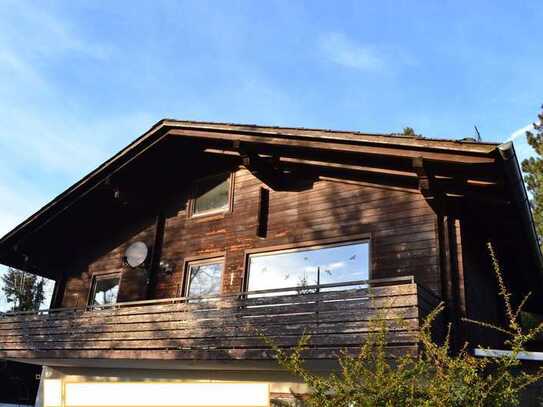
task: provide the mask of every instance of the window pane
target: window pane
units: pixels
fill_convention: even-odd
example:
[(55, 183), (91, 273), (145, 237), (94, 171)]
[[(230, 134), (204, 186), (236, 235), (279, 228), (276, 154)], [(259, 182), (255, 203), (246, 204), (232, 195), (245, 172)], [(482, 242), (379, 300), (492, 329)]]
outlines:
[[(253, 255), (249, 256), (249, 282), (248, 291), (259, 290), (276, 289), (286, 287), (299, 287), (298, 292), (303, 293), (304, 286), (316, 285), (320, 277), (320, 284), (338, 283), (359, 280), (367, 280), (369, 275), (369, 245), (366, 241), (357, 243), (316, 249), (309, 249), (292, 252), (281, 252)], [(353, 285), (334, 289), (344, 289), (355, 288)]]
[(223, 264), (221, 260), (220, 262), (216, 262), (204, 264), (190, 265), (189, 268), (188, 296), (191, 297), (212, 296), (219, 295), (221, 290), (221, 279), (223, 268)]
[(199, 182), (197, 186), (196, 195), (193, 208), (193, 214), (198, 214), (207, 212), (223, 210), (228, 208), (228, 204), (230, 181), (230, 174), (221, 174), (220, 176), (208, 178)]
[(118, 275), (113, 277), (101, 278), (95, 278), (94, 282), (93, 299), (92, 305), (99, 305), (112, 304), (116, 303), (118, 294), (119, 286), (119, 279)]

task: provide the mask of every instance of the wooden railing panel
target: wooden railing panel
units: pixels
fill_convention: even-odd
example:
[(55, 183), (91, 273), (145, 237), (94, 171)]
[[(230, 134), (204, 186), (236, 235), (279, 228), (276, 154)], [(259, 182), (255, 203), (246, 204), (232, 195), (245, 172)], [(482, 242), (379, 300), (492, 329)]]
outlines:
[(6, 337), (16, 334), (41, 334), (45, 335), (66, 334), (73, 334), (79, 332), (124, 332), (146, 330), (155, 331), (173, 329), (221, 329), (229, 327), (237, 327), (274, 326), (298, 323), (299, 324), (332, 323), (366, 321), (370, 318), (378, 316), (391, 321), (408, 319), (413, 318), (418, 320), (419, 312), (416, 307), (409, 307), (402, 310), (398, 310), (393, 314), (381, 315), (381, 310), (367, 310), (362, 313), (347, 313), (340, 311), (312, 314), (276, 316), (227, 320), (222, 321), (214, 320), (177, 320), (173, 319), (169, 321), (109, 324), (105, 325), (98, 322), (92, 324), (80, 325), (73, 323), (63, 327), (57, 327), (53, 330), (49, 327), (6, 330), (0, 335)]
[[(104, 332), (71, 333), (67, 332), (55, 335), (17, 335), (7, 336), (1, 340), (2, 344), (17, 343), (26, 341), (43, 342), (95, 341), (110, 340), (127, 340), (136, 338), (144, 340), (173, 338), (180, 339), (194, 337), (206, 337), (210, 331), (203, 329), (196, 329), (186, 330), (172, 329), (170, 330), (156, 330), (120, 332), (116, 331)], [(298, 336), (301, 331), (309, 335), (324, 334), (330, 334), (341, 332), (346, 334), (353, 333), (364, 333), (372, 330), (367, 321), (358, 321), (360, 322), (305, 324), (281, 325), (277, 326), (285, 336), (293, 335)], [(220, 338), (244, 337), (255, 333), (255, 327), (251, 325), (236, 327), (224, 327), (221, 331)], [(416, 331), (419, 327), (419, 319), (407, 319), (397, 323), (391, 322), (388, 326), (390, 331), (403, 330)], [(273, 332), (270, 327), (263, 326), (258, 330), (267, 336)]]
[[(397, 286), (389, 286), (337, 291), (321, 292), (317, 294), (291, 295), (276, 295), (272, 297), (244, 298), (240, 299), (240, 294), (234, 296), (222, 297), (215, 301), (202, 302), (198, 303), (188, 302), (188, 298), (181, 298), (155, 301), (163, 305), (157, 305), (152, 301), (145, 301), (146, 305), (138, 306), (141, 302), (129, 303), (121, 303), (104, 307), (87, 307), (76, 309), (53, 310), (28, 313), (5, 314), (0, 320), (0, 329), (5, 325), (20, 322), (28, 323), (32, 321), (41, 321), (45, 319), (49, 321), (87, 318), (92, 319), (100, 319), (106, 317), (145, 314), (150, 314), (176, 311), (187, 312), (210, 309), (223, 309), (236, 308), (240, 306), (274, 305), (278, 304), (301, 303), (329, 300), (345, 300), (355, 298), (367, 298), (371, 295), (375, 300), (416, 293), (416, 284), (404, 284)], [(264, 290), (247, 293), (245, 295), (257, 295), (254, 293), (280, 293), (289, 289), (280, 290)]]
[(304, 333), (311, 335), (307, 358), (328, 358), (342, 348), (357, 349), (372, 331), (371, 320), (376, 318), (385, 320), (389, 329), (386, 338), (392, 352), (411, 351), (417, 348), (421, 297), (419, 288), (408, 280), (402, 279), (391, 286), (392, 281), (383, 282), (384, 286), (375, 286), (375, 282), (364, 282), (365, 288), (316, 292), (300, 295), (283, 295), (285, 290), (269, 290), (258, 292), (267, 296), (254, 297), (255, 292), (216, 298), (200, 302), (188, 301), (184, 298), (167, 301), (120, 304), (90, 311), (86, 308), (82, 309), (5, 315), (0, 320), (0, 358), (78, 359), (82, 358), (143, 359), (269, 359), (272, 355), (260, 335), (264, 335), (283, 348), (292, 348)]

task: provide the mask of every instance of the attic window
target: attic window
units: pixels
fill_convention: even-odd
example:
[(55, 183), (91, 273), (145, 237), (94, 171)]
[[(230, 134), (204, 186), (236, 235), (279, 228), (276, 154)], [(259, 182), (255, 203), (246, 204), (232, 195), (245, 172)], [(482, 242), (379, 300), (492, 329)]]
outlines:
[(231, 183), (231, 174), (227, 173), (224, 173), (200, 179), (195, 183), (193, 193), (193, 198), (191, 202), (191, 216), (199, 216), (230, 211)]

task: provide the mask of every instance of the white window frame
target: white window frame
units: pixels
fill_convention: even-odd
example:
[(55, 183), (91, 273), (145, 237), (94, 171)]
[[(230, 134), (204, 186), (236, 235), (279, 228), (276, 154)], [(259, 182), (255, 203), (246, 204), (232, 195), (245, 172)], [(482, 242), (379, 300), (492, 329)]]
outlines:
[(334, 241), (329, 243), (309, 244), (304, 244), (294, 245), (290, 248), (278, 249), (271, 248), (268, 250), (265, 249), (257, 251), (246, 251), (246, 261), (245, 259), (246, 266), (244, 284), (244, 291), (249, 291), (250, 271), (250, 258), (253, 257), (281, 254), (323, 249), (337, 247), (354, 245), (364, 243), (368, 244), (368, 280), (372, 280), (372, 246), (370, 237), (365, 237), (360, 239), (345, 241)]
[(225, 256), (215, 256), (210, 258), (190, 260), (186, 261), (185, 271), (184, 273), (185, 279), (184, 283), (183, 296), (190, 299), (191, 298), (189, 294), (191, 279), (190, 281), (191, 269), (192, 267), (197, 266), (207, 265), (214, 264), (222, 264), (221, 278), (218, 296), (222, 295), (225, 267)]
[[(122, 277), (122, 273), (119, 272), (115, 273), (106, 273), (94, 274), (91, 280), (91, 284), (88, 301), (87, 300), (87, 305), (91, 307), (110, 306), (115, 304), (119, 302), (118, 300), (120, 292)], [(96, 284), (99, 279), (105, 279), (117, 276), (119, 289), (114, 303), (111, 303), (102, 305), (98, 304), (94, 304), (94, 300), (96, 292)]]
[[(222, 214), (228, 213), (232, 211), (233, 201), (234, 173), (223, 172), (203, 177), (198, 179), (194, 181), (192, 188), (192, 196), (189, 201), (188, 216), (190, 218), (196, 218), (203, 217), (211, 215)], [(227, 203), (225, 207), (211, 209), (201, 212), (195, 213), (194, 211), (196, 202), (199, 197), (196, 196), (199, 184), (213, 178), (217, 178), (222, 175), (228, 175), (227, 179), (228, 183), (228, 192)]]

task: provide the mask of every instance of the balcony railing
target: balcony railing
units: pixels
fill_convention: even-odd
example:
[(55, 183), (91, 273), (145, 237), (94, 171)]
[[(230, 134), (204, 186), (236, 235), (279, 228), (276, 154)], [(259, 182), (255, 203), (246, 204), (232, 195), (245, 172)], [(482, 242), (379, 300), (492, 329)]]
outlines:
[(264, 334), (280, 347), (287, 348), (294, 346), (304, 333), (311, 335), (309, 347), (304, 356), (309, 359), (333, 359), (340, 349), (357, 350), (371, 328), (369, 320), (376, 317), (385, 319), (390, 325), (388, 340), (391, 354), (417, 350), (418, 321), (438, 302), (429, 292), (415, 283), (412, 277), (391, 279), (371, 280), (303, 287), (303, 294), (298, 294), (301, 287), (295, 287), (247, 292), (206, 298), (181, 298), (121, 303), (72, 309), (56, 309), (33, 312), (6, 313), (0, 317), (0, 358), (49, 360), (56, 359), (250, 360), (271, 359), (274, 355), (259, 335)]

